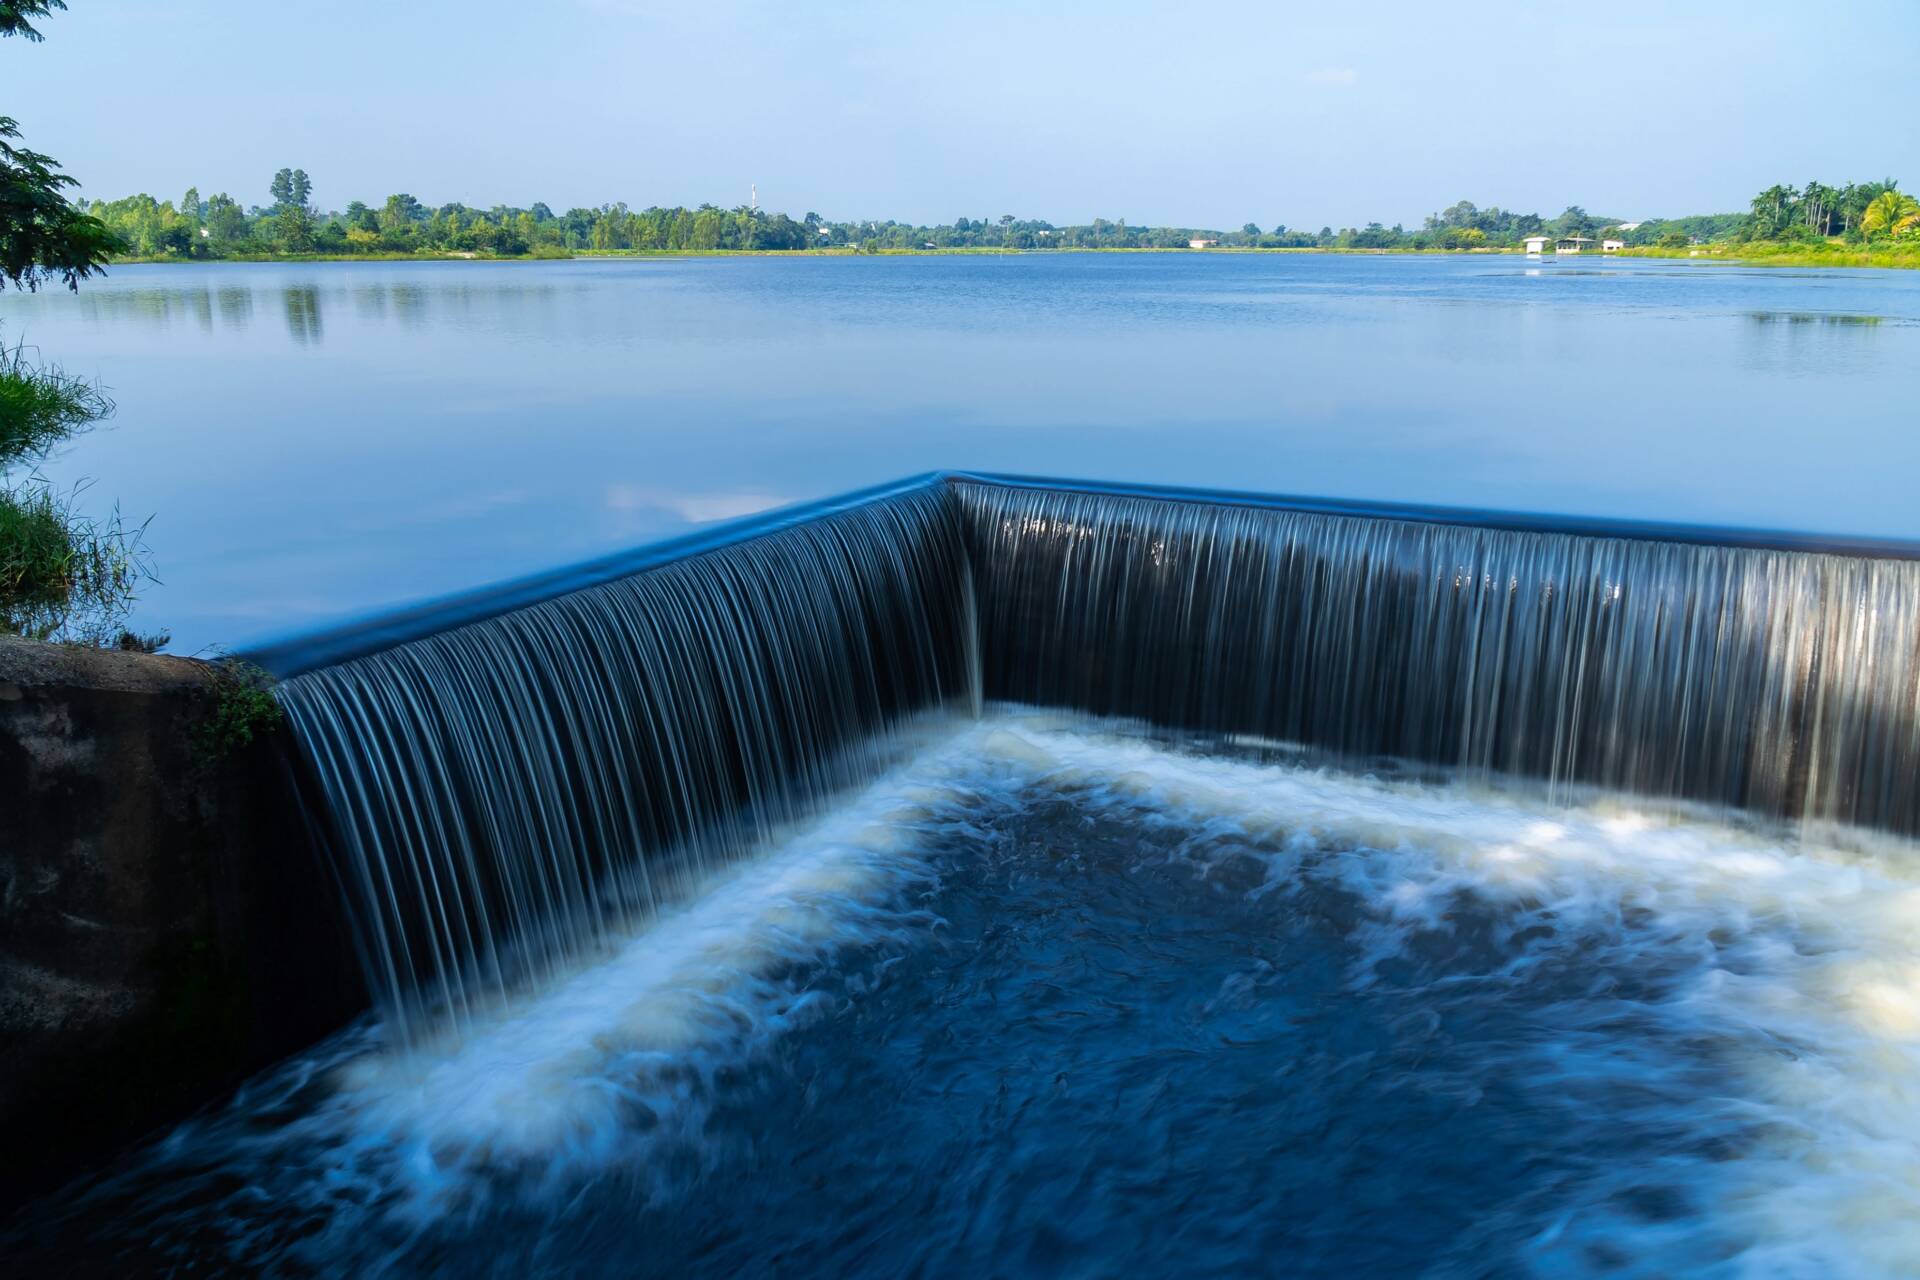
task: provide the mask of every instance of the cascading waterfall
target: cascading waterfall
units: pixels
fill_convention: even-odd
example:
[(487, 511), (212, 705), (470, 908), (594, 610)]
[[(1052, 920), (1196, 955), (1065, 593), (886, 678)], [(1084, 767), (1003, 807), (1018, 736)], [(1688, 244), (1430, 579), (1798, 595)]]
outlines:
[[(0, 1228), (0, 1253), (47, 1274), (123, 1270), (128, 1257), (305, 1274), (591, 1274), (1048, 1272), (1115, 1259), (1147, 1272), (1920, 1275), (1908, 1189), (1920, 1182), (1920, 845), (1861, 828), (1914, 831), (1920, 566), (1891, 547), (1818, 548), (1786, 535), (1550, 527), (1542, 520), (948, 476), (829, 502), (267, 650), (383, 1016), (313, 1047), (99, 1178)], [(1647, 804), (1607, 788), (1702, 802)]]
[(476, 1003), (553, 972), (623, 922), (837, 790), (879, 771), (889, 728), (925, 710), (977, 703), (967, 567), (949, 496), (923, 486), (299, 674), (280, 685), (280, 696), (324, 803), (332, 855), (358, 922), (362, 959), (376, 998), (404, 1037), (418, 1037), (429, 1009), (461, 1023)]
[(988, 698), (1071, 707), (1206, 732), (1258, 735), (1357, 756), (1387, 756), (1730, 805), (1772, 815), (1920, 832), (1920, 563), (1906, 559), (1443, 524), (962, 480), (954, 485), (966, 515), (980, 603), (984, 687)]
[(319, 792), (374, 993), (405, 1036), (417, 1035), (429, 1006), (460, 1022), (472, 1004), (557, 970), (632, 917), (889, 761), (889, 731), (919, 712), (1001, 700), (1128, 717), (1200, 733), (1250, 735), (1363, 758), (1383, 756), (1703, 801), (1776, 816), (1920, 831), (1920, 563), (1902, 558), (1361, 516), (1240, 502), (949, 477), (792, 519), (449, 625), (427, 610), (362, 653), (314, 642), (322, 662), (284, 682), (280, 693)]

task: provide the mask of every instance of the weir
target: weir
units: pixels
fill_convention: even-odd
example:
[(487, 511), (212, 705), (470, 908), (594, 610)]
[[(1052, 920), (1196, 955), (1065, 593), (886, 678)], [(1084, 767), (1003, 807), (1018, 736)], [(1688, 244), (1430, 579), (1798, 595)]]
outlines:
[[(321, 804), (320, 825), (354, 917), (370, 988), (404, 1036), (417, 1035), (427, 1006), (460, 1022), (473, 1005), (547, 973), (815, 803), (880, 768), (891, 728), (928, 709), (979, 704), (968, 569), (955, 508), (940, 486), (921, 485), (748, 526), (744, 537), (648, 558), (625, 573), (572, 574), (545, 600), (536, 584), (444, 607), (415, 638), (316, 667), (285, 681), (278, 691)], [(387, 623), (323, 639), (314, 651), (330, 658), (389, 635)]]
[(1049, 486), (957, 482), (976, 572), (987, 697), (1135, 717), (1190, 730), (1255, 735), (1359, 757), (1381, 756), (1727, 805), (1770, 816), (1920, 831), (1920, 565), (1906, 548), (1757, 534), (1614, 524), (1580, 529), (1500, 514), (1418, 513), (1419, 517)]
[(1361, 760), (1383, 757), (1735, 807), (1764, 816), (1920, 833), (1920, 565), (1911, 546), (1812, 537), (946, 474), (743, 522), (699, 537), (381, 619), (253, 655), (276, 674), (375, 994), (406, 1036), (552, 970), (768, 833), (886, 766), (897, 730), (923, 713), (976, 712), (983, 698), (1141, 719), (1168, 727), (1273, 740)]

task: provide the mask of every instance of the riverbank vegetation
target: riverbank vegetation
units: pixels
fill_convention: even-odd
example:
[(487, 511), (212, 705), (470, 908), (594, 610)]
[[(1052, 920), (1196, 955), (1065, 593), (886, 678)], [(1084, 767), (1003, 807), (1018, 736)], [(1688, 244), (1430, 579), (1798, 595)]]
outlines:
[(1134, 225), (1123, 219), (1064, 225), (1006, 214), (928, 226), (891, 220), (833, 221), (811, 211), (798, 218), (753, 207), (657, 206), (635, 210), (622, 203), (555, 211), (546, 204), (477, 208), (458, 203), (430, 207), (409, 193), (392, 194), (376, 206), (353, 200), (343, 211), (323, 212), (310, 201), (311, 181), (301, 169), (282, 169), (269, 183), (270, 204), (246, 206), (225, 192), (206, 197), (191, 187), (175, 202), (145, 194), (91, 204), (89, 210), (140, 259), (220, 259), (477, 255), (498, 257), (557, 256), (579, 252), (730, 252), (1114, 249), (1187, 249), (1197, 240), (1226, 248), (1453, 249), (1500, 247), (1541, 228), (1564, 235), (1587, 234), (1605, 223), (1574, 207), (1552, 220), (1459, 203), (1412, 232), (1401, 226), (1305, 229), (1247, 223), (1237, 230)]
[(1893, 178), (1834, 187), (1814, 180), (1801, 187), (1778, 183), (1755, 195), (1748, 211), (1711, 235), (1691, 235), (1684, 243), (1678, 235), (1660, 233), (1656, 224), (1642, 224), (1656, 231), (1650, 240), (1644, 233), (1623, 237), (1631, 250), (1656, 256), (1691, 256), (1702, 252), (1765, 265), (1920, 268), (1920, 202), (1901, 191)]
[(1419, 227), (1391, 225), (1312, 229), (1247, 222), (1236, 230), (1134, 225), (1123, 219), (1064, 225), (1007, 214), (928, 226), (895, 221), (834, 221), (811, 211), (799, 218), (754, 207), (662, 206), (633, 209), (621, 203), (556, 211), (546, 204), (478, 208), (455, 202), (431, 207), (409, 193), (392, 194), (376, 205), (354, 200), (340, 211), (321, 211), (311, 200), (312, 183), (303, 169), (287, 168), (268, 184), (269, 204), (248, 206), (224, 192), (205, 197), (194, 187), (172, 202), (144, 194), (91, 204), (87, 213), (140, 260), (467, 257), (563, 257), (578, 253), (908, 252), (1214, 248), (1415, 251), (1512, 250), (1531, 235), (1618, 241), (1629, 251), (1658, 256), (1707, 248), (1710, 254), (1769, 260), (1828, 256), (1849, 265), (1909, 265), (1920, 224), (1913, 203), (1889, 180), (1834, 187), (1811, 181), (1803, 189), (1777, 184), (1756, 196), (1747, 212), (1627, 221), (1571, 206), (1553, 218), (1460, 201), (1428, 216)]
[[(40, 465), (54, 449), (110, 415), (114, 407), (96, 383), (69, 374), (16, 339), (11, 347), (0, 341), (0, 634), (146, 648), (159, 647), (165, 637), (135, 637), (123, 627), (138, 585), (150, 575), (140, 527), (123, 526), (116, 507), (105, 519), (87, 515), (77, 504), (80, 489), (61, 490), (41, 474)], [(71, 289), (102, 268), (109, 255), (124, 247), (104, 223), (72, 205), (64, 191), (75, 184), (51, 158), (23, 147), (15, 120), (0, 116), (0, 289), (33, 290), (54, 281)], [(0, 37), (43, 38), (28, 21), (66, 7), (62, 0), (0, 0)]]
[(39, 464), (58, 446), (112, 414), (113, 406), (97, 385), (40, 361), (19, 341), (0, 349), (0, 633), (35, 638), (153, 648), (164, 639), (132, 637), (123, 627), (138, 588), (150, 575), (142, 527), (124, 525), (116, 508), (104, 518), (89, 516), (78, 505), (80, 490), (61, 490), (40, 473)]

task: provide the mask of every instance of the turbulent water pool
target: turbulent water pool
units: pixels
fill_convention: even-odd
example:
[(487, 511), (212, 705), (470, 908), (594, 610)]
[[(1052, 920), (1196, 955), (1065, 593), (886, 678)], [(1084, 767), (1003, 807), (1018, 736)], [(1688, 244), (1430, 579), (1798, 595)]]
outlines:
[(1004, 709), (982, 721), (935, 726), (897, 769), (554, 982), (523, 993), (453, 1035), (404, 1052), (368, 1023), (259, 1078), (232, 1100), (18, 1217), (0, 1238), (19, 1275), (175, 1264), (195, 1272), (755, 1275), (1580, 1274), (1892, 1275), (1920, 1269), (1920, 864), (1907, 844), (1832, 839), (1599, 795), (1549, 800), (1535, 789), (1309, 766), (1270, 742), (1173, 742), (1121, 725)]

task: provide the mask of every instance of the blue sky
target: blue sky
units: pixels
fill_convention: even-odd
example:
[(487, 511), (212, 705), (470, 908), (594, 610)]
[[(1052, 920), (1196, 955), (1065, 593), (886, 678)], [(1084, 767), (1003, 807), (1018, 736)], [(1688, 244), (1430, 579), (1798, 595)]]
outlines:
[(950, 6), (755, 0), (335, 0), (325, 5), (193, 0), (76, 0), (45, 23), (46, 44), (0, 44), (0, 112), (18, 117), (30, 145), (55, 155), (91, 195), (221, 190), (263, 204), (274, 169), (305, 167), (325, 208), (405, 189), (428, 203), (742, 203), (755, 182), (764, 205), (789, 212), (934, 221), (1002, 215), (1214, 226), (1410, 223), (1458, 198), (1551, 214), (1572, 203), (1621, 219), (1734, 209), (1768, 183), (1895, 176), (1920, 187), (1920, 130), (1910, 98), (1920, 58), (1920, 0), (1685, 2), (1611, 6), (1219, 3), (1201, 7), (1122, 0)]

